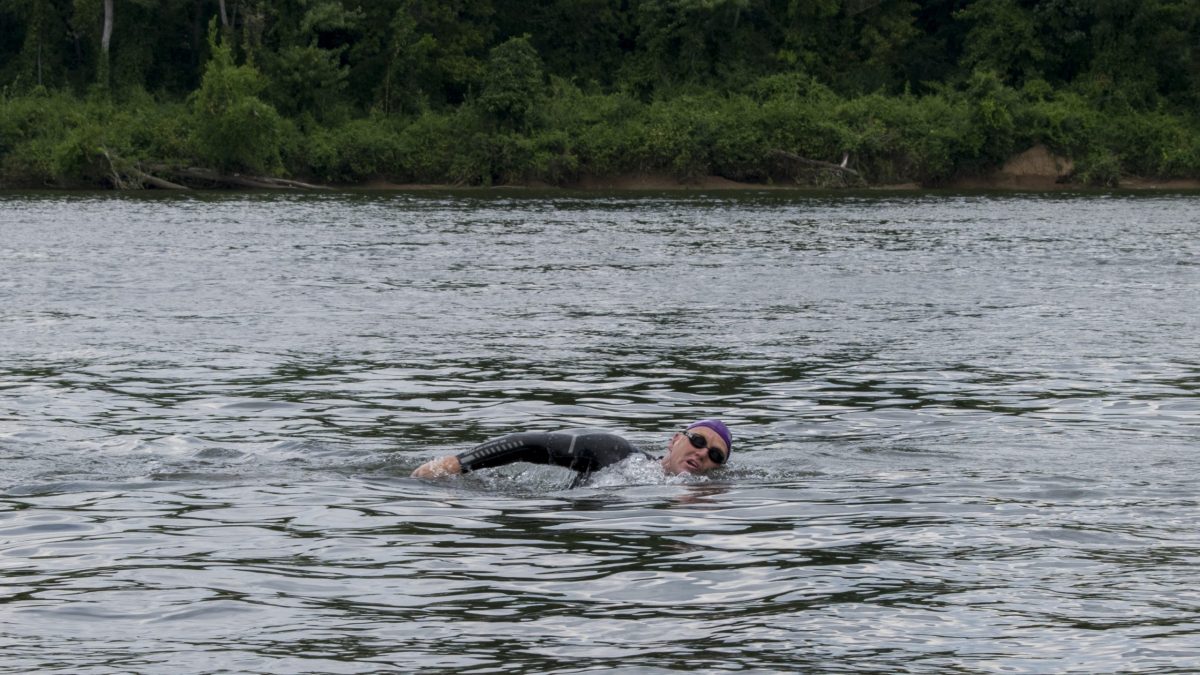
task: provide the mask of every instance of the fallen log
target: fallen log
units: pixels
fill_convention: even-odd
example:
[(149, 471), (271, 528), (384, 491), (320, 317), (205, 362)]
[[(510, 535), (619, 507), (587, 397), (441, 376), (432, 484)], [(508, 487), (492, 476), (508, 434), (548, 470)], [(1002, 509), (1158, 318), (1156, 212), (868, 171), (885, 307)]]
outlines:
[(161, 189), (184, 190), (191, 190), (192, 188), (144, 173), (140, 173), (139, 178), (143, 183)]
[(170, 167), (163, 165), (157, 165), (153, 167), (156, 173), (169, 175), (182, 182), (199, 181), (213, 185), (268, 189), (287, 189), (320, 190), (330, 189), (325, 186), (317, 185), (289, 179), (270, 177), (244, 175), (237, 173), (225, 174), (209, 169), (197, 167)]
[(859, 174), (856, 170), (846, 167), (849, 158), (848, 154), (844, 156), (842, 164), (839, 164), (806, 158), (791, 152), (779, 149), (774, 149), (769, 154), (770, 157), (816, 168), (838, 172), (857, 177)]
[(191, 190), (188, 186), (177, 183), (152, 175), (134, 167), (128, 170), (132, 173), (134, 178), (142, 184), (161, 189), (184, 190)]
[(100, 146), (99, 150), (108, 163), (113, 187), (118, 190), (143, 189), (148, 185), (155, 188), (164, 189), (186, 190), (191, 188), (150, 174), (144, 171), (137, 165), (119, 157), (114, 157), (107, 147)]
[(844, 153), (841, 164), (811, 159), (786, 150), (776, 149), (767, 152), (767, 159), (775, 162), (778, 167), (789, 179), (798, 183), (807, 183), (822, 187), (850, 187), (856, 185), (861, 186), (866, 184), (865, 179), (855, 170), (848, 167), (850, 153)]
[(124, 180), (123, 172), (118, 169), (118, 161), (116, 161), (106, 147), (101, 146), (99, 149), (101, 153), (107, 161), (109, 166), (110, 177), (114, 187), (118, 190), (129, 189)]

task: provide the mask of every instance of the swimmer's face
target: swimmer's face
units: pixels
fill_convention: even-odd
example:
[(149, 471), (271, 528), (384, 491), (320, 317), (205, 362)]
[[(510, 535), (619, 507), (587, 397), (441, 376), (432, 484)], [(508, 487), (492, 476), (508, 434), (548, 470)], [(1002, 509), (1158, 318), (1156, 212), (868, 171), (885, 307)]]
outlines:
[(668, 444), (668, 452), (662, 463), (665, 471), (670, 474), (678, 474), (682, 473), (699, 474), (712, 470), (720, 466), (709, 457), (709, 448), (714, 448), (728, 458), (729, 451), (724, 441), (718, 433), (706, 427), (694, 427), (689, 433), (701, 436), (706, 440), (706, 448), (697, 448), (684, 433), (675, 433)]

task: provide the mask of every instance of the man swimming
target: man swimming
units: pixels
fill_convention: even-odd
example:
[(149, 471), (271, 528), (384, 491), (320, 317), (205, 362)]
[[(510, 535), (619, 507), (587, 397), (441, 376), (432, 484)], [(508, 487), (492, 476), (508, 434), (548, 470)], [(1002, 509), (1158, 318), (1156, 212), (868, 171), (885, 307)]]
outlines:
[[(625, 439), (614, 434), (592, 430), (572, 430), (555, 432), (519, 432), (490, 440), (463, 453), (429, 461), (412, 472), (413, 478), (437, 478), (521, 461), (562, 466), (579, 472), (574, 485), (579, 485), (593, 472), (638, 454), (653, 460), (650, 455), (636, 448)], [(668, 442), (666, 455), (658, 459), (667, 474), (702, 474), (725, 464), (731, 452), (732, 436), (725, 424), (717, 419), (705, 419), (693, 423), (685, 429), (674, 434)]]

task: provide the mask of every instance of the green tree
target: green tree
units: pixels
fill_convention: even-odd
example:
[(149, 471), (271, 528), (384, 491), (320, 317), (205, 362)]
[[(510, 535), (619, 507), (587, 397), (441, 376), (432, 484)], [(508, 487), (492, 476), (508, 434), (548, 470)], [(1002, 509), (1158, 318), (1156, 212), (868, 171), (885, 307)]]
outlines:
[(1094, 0), (1039, 0), (1028, 7), (1039, 35), (1042, 47), (1040, 63), (1040, 77), (1056, 87), (1063, 87), (1075, 80), (1082, 71), (1088, 67), (1092, 57), (1092, 45), (1089, 37), (1094, 21)]
[(522, 129), (528, 126), (533, 111), (544, 89), (541, 60), (525, 36), (510, 39), (491, 50), (478, 102), (479, 106), (503, 127), (513, 129)]
[[(348, 68), (345, 77), (348, 85), (342, 99), (351, 99), (361, 109), (416, 113), (430, 106), (437, 109), (458, 105), (477, 92), (490, 42), (495, 32), (491, 0), (378, 0), (370, 3), (354, 3), (355, 26), (349, 29), (320, 31), (317, 45), (322, 48), (347, 47), (340, 55), (341, 64)], [(286, 32), (277, 30), (266, 34), (265, 47), (279, 50), (295, 42)], [(280, 17), (279, 21), (285, 23), (289, 17)]]
[(1197, 90), (1200, 80), (1200, 4), (1192, 0), (1094, 0), (1095, 21), (1091, 33), (1094, 56), (1086, 76), (1086, 86), (1097, 99), (1112, 107), (1152, 108), (1163, 98), (1183, 103), (1196, 103), (1200, 95)]
[(955, 18), (957, 12), (969, 4), (969, 0), (922, 0), (914, 16), (914, 26), (919, 36), (905, 51), (901, 68), (906, 88), (913, 93), (929, 93), (937, 91), (938, 85), (961, 77), (962, 71), (959, 63), (969, 24)]
[(785, 49), (779, 51), (771, 39), (780, 29), (769, 0), (641, 0), (635, 8), (636, 48), (622, 66), (620, 76), (622, 85), (646, 99), (653, 93), (682, 86), (741, 86), (747, 81), (774, 68), (780, 53), (788, 54), (783, 60), (795, 62), (795, 55)]
[(574, 81), (580, 85), (611, 89), (616, 82), (616, 76), (626, 56), (631, 53), (635, 45), (636, 29), (629, 0), (548, 0), (537, 2), (522, 0), (495, 0), (495, 23), (498, 39), (526, 34), (531, 44), (541, 57), (547, 74)]
[(9, 64), (0, 68), (0, 83), (12, 82), (20, 88), (31, 87), (57, 87), (65, 83), (66, 54), (66, 13), (70, 6), (61, 0), (6, 0), (0, 3), (0, 33), (0, 64)]
[[(177, 99), (184, 96), (199, 83), (199, 68), (204, 50), (203, 27), (208, 18), (204, 5), (193, 0), (54, 0), (64, 3), (61, 38), (70, 82), (80, 88), (96, 83), (117, 92), (140, 89), (165, 92)], [(104, 47), (106, 30), (108, 34), (108, 48)]]
[(1017, 145), (1018, 129), (1016, 121), (1016, 112), (1020, 103), (1019, 96), (1015, 90), (1007, 86), (998, 74), (989, 70), (975, 70), (969, 79), (965, 93), (974, 139), (969, 145), (972, 150), (971, 154), (963, 158), (971, 168), (989, 169), (999, 165), (1019, 149)]
[(1014, 0), (978, 0), (956, 14), (956, 18), (970, 25), (965, 44), (962, 64), (965, 68), (985, 70), (997, 73), (1009, 84), (1019, 85), (1026, 80), (1042, 77), (1046, 51), (1040, 41), (1034, 14)]
[(407, 31), (404, 44), (404, 59), (415, 59), (414, 87), (427, 94), (435, 106), (460, 104), (474, 92), (482, 77), (489, 45), (494, 33), (492, 4), (490, 0), (402, 0), (398, 10), (407, 13), (412, 23), (401, 22)]
[(319, 118), (327, 117), (342, 101), (349, 69), (344, 60), (350, 45), (361, 33), (362, 12), (357, 9), (349, 9), (337, 0), (289, 0), (262, 5), (270, 10), (266, 15), (267, 26), (265, 36), (270, 40), (256, 54), (256, 60), (269, 80), (268, 94), (271, 101), (283, 114), (292, 115), (307, 112)]
[(421, 32), (418, 23), (406, 8), (391, 6), (396, 3), (379, 2), (364, 7), (364, 35), (351, 48), (347, 58), (351, 65), (348, 75), (349, 90), (360, 107), (387, 113), (403, 113), (416, 114), (428, 108), (432, 92), (440, 92), (440, 87), (432, 85), (426, 71), (437, 45), (432, 35)]
[(191, 97), (191, 106), (194, 119), (193, 142), (198, 156), (220, 170), (274, 171), (281, 167), (280, 150), (283, 134), (283, 122), (274, 108), (259, 98), (267, 84), (264, 77), (251, 65), (235, 65), (230, 46), (219, 40), (216, 19), (210, 23), (208, 42), (211, 54), (200, 87)]
[(820, 76), (828, 81), (832, 65), (841, 59), (829, 52), (829, 41), (833, 37), (831, 27), (841, 9), (841, 2), (837, 0), (792, 0), (785, 3), (779, 11), (782, 18), (782, 34), (778, 41), (778, 58), (791, 67)]
[(902, 92), (906, 81), (904, 66), (911, 58), (911, 47), (920, 35), (916, 24), (917, 4), (906, 0), (845, 0), (837, 10), (823, 3), (814, 4), (809, 10), (815, 13), (808, 21), (805, 39), (809, 52), (803, 59), (806, 71), (817, 75), (844, 94), (855, 95), (879, 91)]

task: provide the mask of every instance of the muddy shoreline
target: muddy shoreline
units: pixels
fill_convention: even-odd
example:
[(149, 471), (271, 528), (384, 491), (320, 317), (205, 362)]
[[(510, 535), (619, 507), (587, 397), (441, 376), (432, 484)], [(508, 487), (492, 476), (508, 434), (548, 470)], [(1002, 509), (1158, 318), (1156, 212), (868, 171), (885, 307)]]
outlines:
[[(714, 175), (683, 180), (665, 171), (602, 177), (586, 176), (575, 181), (557, 185), (536, 181), (483, 186), (455, 184), (394, 182), (386, 178), (340, 184), (301, 183), (277, 178), (233, 175), (225, 176), (226, 184), (218, 177), (215, 182), (185, 186), (170, 184), (173, 188), (225, 191), (288, 190), (439, 191), (452, 190), (487, 191), (491, 190), (572, 191), (684, 192), (745, 191), (838, 192), (875, 191), (994, 191), (1041, 192), (1072, 191), (1098, 192), (1111, 191), (1200, 191), (1200, 179), (1192, 178), (1163, 179), (1137, 176), (1121, 176), (1115, 185), (1090, 185), (1076, 179), (1074, 164), (1070, 159), (1053, 154), (1043, 146), (1037, 145), (1013, 157), (999, 169), (987, 175), (961, 177), (934, 185), (913, 182), (882, 184), (830, 185), (796, 182), (754, 183), (737, 181)], [(96, 191), (106, 189), (94, 184), (62, 185), (0, 184), (0, 190)], [(162, 185), (147, 184), (139, 188), (107, 188), (116, 191), (142, 191), (162, 189)]]
[(1004, 191), (1029, 192), (1131, 190), (1160, 191), (1200, 191), (1200, 179), (1154, 179), (1139, 177), (1123, 178), (1117, 186), (1102, 187), (1038, 176), (1000, 176), (958, 179), (934, 187), (913, 183), (868, 185), (859, 187), (818, 187), (794, 184), (764, 184), (733, 181), (719, 176), (707, 176), (694, 180), (680, 180), (667, 175), (629, 175), (604, 178), (590, 178), (564, 185), (552, 185), (544, 183), (510, 184), (483, 187), (441, 184), (394, 183), (384, 180), (335, 186), (342, 189), (394, 191), (463, 190), (493, 190), (502, 189), (523, 190), (602, 191), (695, 191), (700, 192), (723, 191), (806, 191), (819, 192), (894, 191), (916, 192), (927, 191)]
[[(1036, 145), (1012, 158), (996, 171), (985, 176), (963, 177), (934, 186), (920, 184), (915, 182), (844, 187), (823, 187), (793, 183), (779, 183), (767, 184), (740, 182), (717, 176), (707, 176), (692, 180), (681, 180), (666, 173), (653, 173), (607, 177), (586, 177), (568, 185), (556, 186), (540, 183), (493, 187), (578, 190), (585, 191), (658, 191), (687, 190), (701, 191), (766, 190), (815, 191), (865, 190), (888, 191), (966, 190), (975, 191), (1063, 191), (1144, 190), (1185, 191), (1200, 190), (1200, 179), (1159, 179), (1133, 176), (1122, 177), (1115, 186), (1091, 186), (1074, 180), (1075, 166), (1070, 159), (1052, 153), (1045, 146)], [(392, 183), (380, 180), (357, 186), (342, 186), (350, 188), (394, 190), (449, 189), (457, 186)]]

